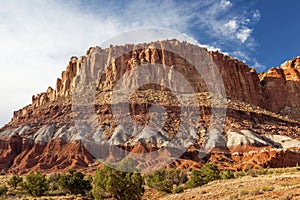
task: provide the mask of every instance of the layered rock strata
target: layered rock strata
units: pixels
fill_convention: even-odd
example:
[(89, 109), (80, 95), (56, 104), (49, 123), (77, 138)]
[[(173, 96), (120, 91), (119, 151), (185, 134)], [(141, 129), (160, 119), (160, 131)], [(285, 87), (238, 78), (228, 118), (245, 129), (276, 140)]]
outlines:
[[(107, 161), (115, 162), (125, 157), (139, 154), (144, 155), (144, 160), (137, 159), (137, 166), (144, 167), (151, 164), (144, 161), (151, 158), (149, 152), (156, 152), (162, 149), (164, 153), (170, 155), (171, 161), (167, 166), (184, 168), (193, 167), (197, 168), (209, 160), (224, 168), (240, 169), (250, 167), (266, 166), (277, 167), (292, 166), (300, 162), (299, 126), (300, 92), (299, 76), (300, 56), (266, 72), (258, 74), (255, 70), (234, 58), (217, 52), (210, 52), (198, 46), (175, 40), (168, 40), (136, 45), (115, 46), (105, 49), (98, 47), (90, 48), (85, 55), (79, 58), (71, 57), (66, 70), (57, 81), (56, 89), (48, 88), (46, 92), (33, 96), (31, 104), (15, 112), (11, 121), (0, 130), (0, 170), (13, 173), (25, 173), (32, 170), (51, 171), (63, 171), (72, 168), (87, 169), (92, 168), (98, 156)], [(207, 66), (209, 62), (214, 63), (221, 78), (209, 83), (205, 77), (215, 78), (219, 76)], [(101, 151), (94, 151), (100, 143), (102, 150), (115, 145), (121, 152)], [(179, 156), (173, 146), (179, 143), (185, 147)], [(198, 71), (191, 59), (202, 62), (202, 72)], [(226, 99), (213, 97), (212, 89), (222, 96), (222, 86)], [(138, 85), (140, 80), (156, 80), (142, 86)], [(186, 92), (189, 88), (185, 86), (187, 82), (193, 90), (193, 95)], [(212, 116), (216, 110), (224, 115)], [(129, 95), (125, 93), (134, 87), (134, 92)], [(118, 87), (125, 89), (115, 95)], [(194, 116), (192, 110), (197, 111), (198, 115)], [(186, 102), (182, 105), (181, 95)], [(180, 73), (183, 79), (179, 78), (176, 73)], [(199, 55), (205, 58), (199, 60)], [(163, 160), (159, 166), (164, 166)]]

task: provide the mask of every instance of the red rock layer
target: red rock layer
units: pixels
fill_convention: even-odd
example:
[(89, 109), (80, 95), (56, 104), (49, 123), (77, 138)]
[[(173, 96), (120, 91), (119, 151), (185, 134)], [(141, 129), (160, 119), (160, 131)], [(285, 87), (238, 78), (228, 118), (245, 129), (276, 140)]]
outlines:
[(258, 168), (259, 166), (266, 167), (278, 168), (285, 167), (292, 167), (297, 165), (300, 161), (300, 149), (295, 150), (281, 149), (277, 149), (269, 147), (242, 146), (238, 146), (231, 149), (231, 155), (232, 160), (236, 163), (241, 163), (233, 165), (237, 170), (246, 169), (250, 167)]
[(288, 61), (283, 64), (278, 68), (271, 68), (266, 72), (261, 74), (260, 77), (264, 94), (266, 101), (266, 106), (269, 106), (269, 109), (275, 112), (280, 112), (293, 118), (298, 120), (300, 116), (299, 117), (300, 99), (300, 56), (292, 60)]
[(93, 156), (88, 152), (80, 142), (81, 141), (65, 143), (60, 139), (55, 139), (47, 143), (33, 143), (27, 140), (22, 140), (20, 136), (15, 136), (10, 138), (0, 139), (1, 146), (0, 167), (1, 171), (12, 173), (25, 173), (38, 170), (42, 172), (46, 172), (50, 173), (56, 171), (54, 172), (66, 171), (73, 168), (76, 169), (88, 168), (88, 167), (94, 160)]

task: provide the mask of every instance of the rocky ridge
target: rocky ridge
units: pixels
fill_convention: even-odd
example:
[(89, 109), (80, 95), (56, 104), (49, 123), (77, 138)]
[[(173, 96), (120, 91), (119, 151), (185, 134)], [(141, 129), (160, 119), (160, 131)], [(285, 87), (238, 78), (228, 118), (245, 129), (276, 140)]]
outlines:
[[(173, 145), (174, 138), (179, 135), (183, 138), (181, 142), (186, 148), (180, 157), (171, 157), (172, 161), (166, 167), (199, 167), (209, 159), (223, 168), (240, 169), (248, 167), (268, 166), (275, 167), (293, 166), (300, 162), (299, 110), (300, 94), (299, 74), (300, 56), (266, 72), (258, 74), (255, 70), (234, 58), (217, 52), (209, 52), (195, 45), (174, 40), (168, 40), (146, 44), (118, 46), (112, 46), (106, 50), (96, 47), (90, 48), (85, 55), (79, 58), (71, 57), (66, 70), (62, 74), (61, 78), (57, 80), (56, 89), (48, 88), (46, 92), (33, 96), (31, 104), (15, 112), (11, 121), (0, 130), (1, 153), (0, 160), (0, 170), (14, 173), (25, 173), (29, 171), (38, 169), (45, 172), (66, 170), (72, 168), (88, 169), (97, 166), (94, 153), (89, 151), (84, 144), (85, 136), (91, 134), (89, 140), (101, 144), (104, 149), (107, 145), (116, 146), (126, 150), (119, 152), (101, 152), (101, 157), (111, 161), (118, 161), (120, 155), (126, 157), (131, 153), (144, 154), (147, 161), (147, 153)], [(180, 55), (176, 54), (176, 50), (193, 54), (198, 51), (203, 55), (208, 55), (217, 67), (223, 80), (226, 93), (226, 99), (225, 103), (212, 98), (209, 91), (210, 85), (197, 72), (191, 63)], [(172, 70), (179, 71), (191, 85), (200, 104), (196, 108), (200, 115), (196, 118), (191, 117), (184, 111), (194, 107), (189, 102), (185, 105), (180, 105), (178, 98), (168, 88), (163, 86), (173, 77)], [(121, 125), (116, 118), (122, 118), (124, 106), (116, 106), (113, 113), (112, 105), (122, 105), (125, 100), (120, 96), (112, 103), (113, 89), (121, 81), (122, 86), (138, 88), (130, 97), (129, 110), (134, 124)], [(150, 84), (140, 88), (135, 81), (137, 76), (130, 73), (141, 66), (154, 64), (160, 66), (151, 72), (154, 77), (165, 77), (158, 80), (159, 84)], [(92, 97), (92, 114), (84, 112), (77, 113), (73, 102), (83, 104), (82, 99), (86, 100)], [(223, 122), (221, 118), (211, 121), (212, 107), (227, 113)], [(186, 116), (190, 121), (191, 127), (181, 130), (182, 116)], [(171, 86), (181, 92), (185, 89), (179, 81)], [(78, 128), (76, 122), (78, 115), (84, 124)], [(85, 90), (89, 87), (94, 87), (91, 97)], [(167, 153), (172, 155), (174, 151), (170, 148), (166, 148)], [(165, 119), (165, 123), (161, 126), (159, 118)], [(138, 166), (148, 165), (139, 160)], [(166, 111), (166, 116), (161, 116), (162, 111)], [(122, 80), (124, 74), (130, 78)], [(209, 69), (205, 70), (201, 73), (209, 73)], [(93, 122), (88, 121), (90, 116)]]

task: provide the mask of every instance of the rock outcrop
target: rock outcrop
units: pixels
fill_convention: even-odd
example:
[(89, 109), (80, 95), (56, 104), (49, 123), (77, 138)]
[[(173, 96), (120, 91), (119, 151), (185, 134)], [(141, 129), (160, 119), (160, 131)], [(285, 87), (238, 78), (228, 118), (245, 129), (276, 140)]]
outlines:
[(298, 120), (300, 111), (299, 109), (300, 105), (300, 61), (300, 56), (284, 63), (278, 68), (271, 68), (266, 72), (261, 74), (260, 78), (265, 96), (266, 102), (266, 106), (268, 105), (270, 110), (274, 112), (283, 114), (295, 119)]
[[(280, 167), (296, 165), (300, 160), (300, 86), (299, 81), (300, 57), (260, 74), (237, 59), (217, 52), (210, 52), (195, 45), (175, 40), (167, 40), (138, 45), (112, 46), (106, 49), (95, 47), (89, 49), (84, 57), (71, 57), (66, 69), (57, 81), (55, 90), (49, 87), (45, 92), (32, 97), (31, 104), (15, 112), (11, 121), (0, 129), (0, 170), (12, 173), (26, 173), (33, 170), (39, 170), (47, 172), (67, 170), (73, 168), (92, 170), (98, 157), (113, 164), (125, 158), (134, 158), (137, 162), (137, 167), (150, 168), (154, 165), (162, 167), (198, 168), (208, 160), (215, 162), (221, 168), (239, 169), (262, 166)], [(167, 156), (169, 160), (163, 160)], [(201, 68), (199, 72), (198, 64)]]

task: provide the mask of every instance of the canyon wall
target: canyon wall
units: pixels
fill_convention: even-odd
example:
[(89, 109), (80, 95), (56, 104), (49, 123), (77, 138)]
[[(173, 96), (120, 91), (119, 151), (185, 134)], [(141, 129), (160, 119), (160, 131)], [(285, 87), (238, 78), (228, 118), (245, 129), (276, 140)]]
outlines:
[[(95, 162), (95, 155), (81, 143), (85, 138), (81, 134), (91, 134), (85, 130), (92, 129), (85, 118), (91, 117), (96, 128), (91, 136), (93, 141), (98, 141), (101, 136), (109, 145), (121, 146), (129, 152), (152, 152), (170, 143), (168, 139), (173, 139), (177, 133), (182, 134), (182, 143), (190, 145), (180, 158), (174, 158), (174, 162), (167, 166), (185, 168), (190, 166), (199, 167), (209, 159), (224, 168), (241, 169), (248, 166), (290, 166), (296, 163), (281, 159), (285, 156), (298, 158), (300, 147), (299, 139), (300, 93), (299, 71), (300, 67), (300, 56), (275, 68), (270, 68), (267, 72), (259, 73), (242, 62), (234, 58), (218, 52), (211, 52), (192, 44), (175, 40), (167, 40), (135, 45), (114, 46), (104, 49), (97, 47), (90, 48), (85, 55), (79, 58), (73, 56), (57, 82), (55, 90), (50, 87), (44, 92), (32, 97), (32, 103), (14, 113), (11, 121), (0, 129), (0, 170), (14, 173), (23, 173), (38, 169), (46, 172), (77, 168), (86, 169)], [(112, 104), (121, 105), (127, 101), (120, 96), (112, 103), (114, 87), (124, 88), (125, 93), (136, 87), (138, 92), (133, 94), (129, 105), (134, 125), (129, 130), (119, 125), (114, 118), (122, 118), (124, 114), (120, 109), (113, 113)], [(188, 110), (194, 106), (193, 101), (189, 101), (184, 105), (179, 104), (180, 100), (171, 93), (175, 90), (179, 94), (189, 94), (190, 87), (200, 103), (197, 108), (200, 112), (200, 117), (195, 120), (181, 109)], [(150, 137), (152, 129), (142, 129), (151, 123), (149, 112), (158, 119), (160, 112), (152, 106), (160, 103), (168, 115), (163, 126), (154, 130), (160, 133), (154, 137)], [(210, 116), (215, 108), (225, 112), (224, 121), (218, 122), (221, 128), (213, 129), (207, 125), (211, 122)], [(205, 145), (209, 145), (210, 156), (199, 157), (199, 152)], [(77, 129), (76, 121), (79, 117), (84, 122), (82, 131)], [(140, 86), (138, 81), (154, 80), (155, 84)], [(281, 135), (287, 143), (281, 143), (272, 137), (272, 135)], [(189, 129), (184, 130), (180, 129), (182, 123), (191, 123)], [(77, 107), (73, 104), (83, 105), (87, 102), (92, 103), (91, 107)], [(114, 152), (109, 152), (105, 158), (114, 160)], [(215, 98), (214, 94), (224, 95), (227, 99)], [(218, 137), (209, 137), (211, 132), (218, 133)], [(86, 110), (80, 113), (76, 112), (76, 108)], [(185, 114), (188, 120), (180, 120)], [(270, 153), (266, 157), (265, 150)], [(183, 76), (179, 78), (176, 72)], [(93, 112), (90, 117), (89, 111)]]

